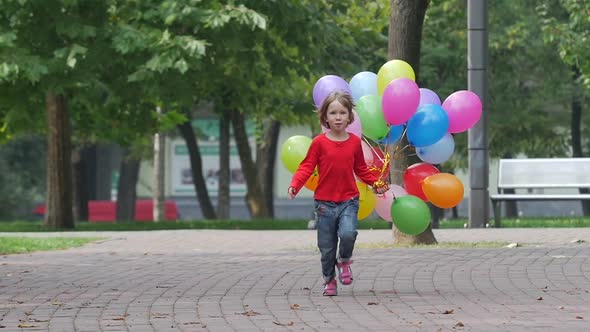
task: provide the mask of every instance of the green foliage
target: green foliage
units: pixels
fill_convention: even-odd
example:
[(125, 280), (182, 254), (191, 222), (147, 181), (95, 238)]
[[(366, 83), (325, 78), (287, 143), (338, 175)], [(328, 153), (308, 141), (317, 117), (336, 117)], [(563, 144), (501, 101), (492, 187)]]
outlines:
[(549, 44), (558, 48), (559, 55), (564, 62), (571, 66), (577, 66), (582, 72), (581, 82), (590, 90), (590, 5), (587, 1), (573, 0), (560, 0), (558, 1), (544, 1), (538, 4), (537, 10), (542, 19), (542, 27), (544, 34), (544, 40)]
[[(564, 156), (568, 150), (568, 131), (564, 129), (569, 118), (568, 103), (571, 85), (568, 81), (568, 68), (562, 64), (553, 48), (543, 43), (540, 19), (535, 11), (536, 1), (501, 1), (488, 2), (489, 25), (488, 72), (488, 99), (485, 111), (489, 116), (489, 144), (491, 157), (495, 158), (525, 154), (531, 157)], [(436, 91), (443, 101), (451, 92), (467, 89), (467, 32), (466, 28), (467, 12), (466, 2), (458, 0), (431, 2), (427, 12), (424, 25), (420, 79), (420, 85)], [(467, 133), (455, 135), (456, 149), (452, 159), (443, 166), (450, 169), (467, 167)]]
[(44, 164), (46, 157), (45, 146), (45, 142), (42, 138), (35, 136), (22, 136), (4, 145), (0, 145), (0, 194), (0, 220), (9, 220), (17, 218), (26, 218), (31, 216), (34, 204), (40, 201), (45, 193), (45, 171)]

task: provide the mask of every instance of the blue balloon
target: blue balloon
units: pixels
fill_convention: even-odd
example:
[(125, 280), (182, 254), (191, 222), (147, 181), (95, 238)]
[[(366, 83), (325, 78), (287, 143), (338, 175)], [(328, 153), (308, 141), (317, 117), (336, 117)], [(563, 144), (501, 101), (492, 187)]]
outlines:
[(446, 133), (440, 140), (432, 145), (421, 147), (416, 148), (416, 152), (418, 157), (423, 161), (427, 163), (434, 164), (440, 164), (448, 160), (454, 152), (455, 144), (453, 136), (449, 133)]
[(408, 142), (416, 147), (423, 147), (431, 145), (437, 142), (448, 132), (449, 126), (449, 122), (448, 115), (440, 105), (432, 104), (428, 104), (419, 106), (417, 111), (407, 123), (407, 134)]
[(405, 125), (398, 125), (396, 126), (390, 126), (389, 132), (387, 136), (386, 136), (378, 142), (381, 144), (392, 144), (398, 141), (401, 137), (403, 133)]
[(353, 76), (349, 83), (349, 86), (351, 90), (353, 99), (356, 103), (361, 97), (368, 95), (378, 95), (377, 76), (374, 72), (364, 71), (360, 72)]

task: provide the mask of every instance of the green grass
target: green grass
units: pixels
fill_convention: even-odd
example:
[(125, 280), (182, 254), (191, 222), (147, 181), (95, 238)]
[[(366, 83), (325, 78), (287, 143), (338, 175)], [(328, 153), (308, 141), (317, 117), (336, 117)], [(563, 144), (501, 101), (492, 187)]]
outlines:
[[(590, 227), (590, 218), (586, 217), (569, 218), (565, 217), (563, 218), (529, 218), (507, 219), (502, 219), (501, 224), (502, 228), (565, 228), (586, 227)], [(444, 229), (464, 228), (464, 224), (467, 223), (467, 219), (454, 219), (452, 220), (446, 220), (440, 222), (439, 228)], [(490, 220), (488, 224), (493, 225), (493, 220)]]
[[(148, 222), (118, 223), (92, 223), (84, 222), (78, 223), (73, 231), (132, 231), (155, 230), (196, 229), (246, 230), (303, 230), (307, 229), (308, 220), (207, 220), (197, 221), (163, 222), (158, 223)], [(568, 227), (590, 227), (590, 218), (536, 218), (502, 219), (502, 228), (512, 228), (516, 227), (523, 228)], [(44, 228), (40, 221), (29, 222), (23, 221), (0, 222), (0, 232), (35, 232), (54, 231), (56, 230)], [(358, 229), (390, 229), (390, 224), (382, 220), (360, 220)], [(466, 218), (440, 221), (439, 228), (444, 229), (462, 229), (467, 221)]]
[[(125, 223), (92, 223), (84, 222), (78, 223), (73, 231), (133, 231), (154, 230), (195, 229), (248, 230), (307, 230), (308, 220), (202, 220), (204, 221), (161, 222), (157, 223), (149, 222)], [(16, 222), (0, 222), (0, 232), (35, 232), (54, 231), (56, 230), (44, 228), (41, 222), (27, 222), (20, 221)], [(388, 222), (381, 220), (374, 220), (364, 221), (359, 222), (359, 229), (389, 229), (390, 227)], [(73, 230), (61, 230), (64, 231), (71, 231)]]
[(0, 254), (13, 254), (28, 253), (36, 251), (56, 250), (82, 246), (90, 242), (100, 240), (100, 238), (67, 238), (63, 237), (51, 238), (41, 238), (19, 237), (0, 237)]

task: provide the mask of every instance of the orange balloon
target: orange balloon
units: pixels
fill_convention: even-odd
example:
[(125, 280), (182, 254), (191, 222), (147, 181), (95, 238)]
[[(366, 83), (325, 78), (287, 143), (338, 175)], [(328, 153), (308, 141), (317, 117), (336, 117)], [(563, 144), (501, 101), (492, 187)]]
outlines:
[(316, 168), (312, 174), (309, 178), (304, 185), (306, 188), (312, 191), (315, 191), (317, 188), (319, 181), (319, 174)]
[(457, 206), (463, 200), (464, 192), (464, 188), (462, 183), (455, 175), (447, 173), (438, 173), (429, 176), (424, 179), (422, 183), (422, 189), (425, 195), (432, 204), (441, 208), (451, 208)]

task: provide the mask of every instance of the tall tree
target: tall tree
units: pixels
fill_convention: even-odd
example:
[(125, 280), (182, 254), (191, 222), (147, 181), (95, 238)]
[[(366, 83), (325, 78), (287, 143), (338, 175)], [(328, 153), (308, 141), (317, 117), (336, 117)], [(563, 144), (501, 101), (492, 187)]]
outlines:
[[(107, 22), (106, 3), (96, 3), (88, 1), (70, 1), (52, 0), (47, 2), (27, 1), (2, 1), (0, 5), (3, 9), (0, 15), (0, 20), (2, 35), (0, 39), (0, 60), (3, 64), (0, 74), (1, 93), (0, 98), (4, 107), (12, 114), (22, 112), (29, 117), (28, 125), (35, 122), (47, 124), (48, 139), (47, 186), (45, 225), (54, 228), (74, 228), (72, 202), (70, 114), (77, 114), (82, 99), (92, 99), (97, 87), (95, 73), (99, 68), (97, 59), (110, 57), (110, 49), (104, 45), (106, 32), (104, 28)], [(39, 112), (42, 102), (45, 106), (46, 122), (39, 119)]]
[[(570, 122), (570, 138), (573, 157), (583, 157), (588, 155), (590, 150), (588, 143), (583, 141), (582, 131), (584, 120), (582, 115), (590, 97), (590, 47), (588, 41), (590, 37), (590, 22), (588, 18), (590, 14), (590, 5), (587, 1), (571, 0), (562, 0), (558, 1), (542, 1), (536, 9), (542, 18), (542, 25), (545, 42), (549, 45), (557, 47), (559, 55), (563, 63), (569, 67), (570, 71), (569, 75), (565, 76), (570, 78), (571, 90), (570, 109), (571, 113)], [(581, 201), (584, 215), (590, 215), (590, 201)], [(590, 193), (589, 188), (581, 188), (580, 193)], [(588, 117), (585, 123), (590, 123)]]
[[(419, 83), (420, 55), (423, 23), (426, 11), (430, 2), (429, 0), (407, 1), (396, 1), (392, 0), (389, 30), (389, 38), (388, 55), (389, 59), (400, 59), (409, 63), (415, 71), (416, 78)], [(393, 234), (395, 243), (400, 244), (428, 244), (437, 243), (430, 225), (427, 230), (417, 236), (413, 236), (402, 233), (394, 227)], [(407, 167), (416, 162), (420, 162), (418, 158), (410, 155), (415, 153), (413, 150), (405, 149), (399, 157), (397, 156), (395, 165), (392, 169), (392, 177), (394, 182), (398, 183), (402, 183), (401, 175)], [(404, 146), (409, 144), (405, 138), (399, 143)]]

